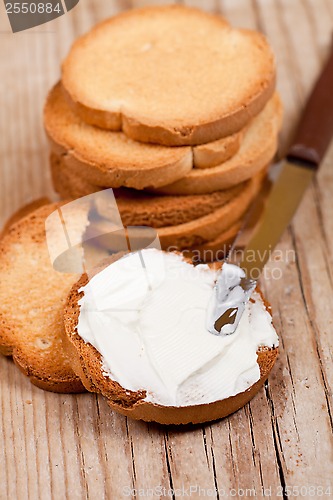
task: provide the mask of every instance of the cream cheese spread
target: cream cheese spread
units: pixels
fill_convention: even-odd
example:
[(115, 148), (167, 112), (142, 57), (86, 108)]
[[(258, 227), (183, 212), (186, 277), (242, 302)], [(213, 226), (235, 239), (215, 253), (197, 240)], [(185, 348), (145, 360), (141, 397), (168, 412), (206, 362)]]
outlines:
[[(224, 263), (222, 270), (219, 274), (215, 287), (215, 295), (208, 310), (208, 318), (207, 328), (212, 334), (221, 335), (228, 335), (234, 333), (247, 304), (252, 294), (256, 287), (256, 281), (249, 279), (245, 290), (241, 285), (242, 279), (246, 277), (245, 271), (236, 265)], [(222, 323), (219, 325), (220, 318), (222, 318)]]
[(257, 351), (260, 346), (274, 347), (278, 345), (278, 338), (268, 313), (259, 294), (254, 291), (251, 301), (247, 305), (236, 330), (232, 335), (218, 337), (207, 330), (207, 316), (214, 292), (214, 288), (220, 271), (213, 270), (207, 265), (193, 265), (185, 261), (181, 255), (152, 249), (147, 249), (129, 254), (111, 264), (96, 275), (80, 291), (85, 292), (79, 302), (80, 312), (77, 331), (84, 341), (93, 345), (101, 353), (103, 374), (120, 383), (125, 389), (133, 391), (146, 390), (146, 401), (167, 406), (184, 406), (204, 404), (230, 397), (244, 391), (260, 379), (260, 372), (257, 360)]

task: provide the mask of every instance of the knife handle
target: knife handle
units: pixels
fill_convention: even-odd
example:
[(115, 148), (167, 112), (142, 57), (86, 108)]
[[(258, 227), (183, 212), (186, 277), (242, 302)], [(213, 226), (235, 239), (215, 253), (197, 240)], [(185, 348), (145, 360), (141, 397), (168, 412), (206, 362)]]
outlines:
[(333, 45), (328, 60), (312, 91), (308, 100), (291, 147), (287, 155), (288, 159), (298, 161), (312, 168), (317, 169), (327, 150), (333, 134)]

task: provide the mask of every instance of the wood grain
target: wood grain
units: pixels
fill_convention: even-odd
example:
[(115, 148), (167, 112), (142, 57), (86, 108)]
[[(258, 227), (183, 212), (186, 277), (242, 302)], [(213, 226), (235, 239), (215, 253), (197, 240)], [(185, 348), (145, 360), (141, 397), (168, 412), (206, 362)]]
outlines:
[[(179, 498), (192, 486), (192, 498), (204, 497), (219, 498), (232, 494), (237, 498), (257, 495), (278, 498), (282, 488), (328, 486), (333, 476), (332, 405), (333, 367), (333, 168), (333, 148), (331, 148), (317, 179), (307, 194), (290, 227), (281, 240), (276, 255), (282, 257), (269, 263), (262, 284), (273, 306), (274, 318), (281, 340), (281, 355), (269, 381), (252, 402), (231, 417), (210, 425), (176, 429), (132, 421), (111, 412), (103, 399), (90, 394), (69, 396), (47, 393), (31, 386), (7, 358), (0, 359), (1, 444), (0, 449), (0, 498), (115, 499), (140, 497), (140, 492), (132, 496), (131, 491), (159, 487), (164, 496)], [(47, 145), (42, 126), (42, 107), (48, 89), (59, 77), (60, 64), (74, 38), (102, 19), (120, 10), (153, 2), (139, 1), (83, 0), (72, 12), (42, 27), (12, 35), (2, 4), (0, 8), (1, 98), (0, 129), (0, 224), (21, 205), (43, 195), (54, 196), (50, 182)], [(262, 30), (268, 37), (276, 54), (279, 72), (278, 86), (285, 106), (285, 116), (280, 152), (285, 151), (306, 97), (327, 54), (333, 25), (333, 9), (331, 0), (186, 0), (184, 3), (223, 13), (234, 25)], [(283, 279), (273, 279), (278, 269)], [(285, 498), (292, 495), (288, 490), (280, 495)], [(306, 498), (315, 497), (309, 489)]]

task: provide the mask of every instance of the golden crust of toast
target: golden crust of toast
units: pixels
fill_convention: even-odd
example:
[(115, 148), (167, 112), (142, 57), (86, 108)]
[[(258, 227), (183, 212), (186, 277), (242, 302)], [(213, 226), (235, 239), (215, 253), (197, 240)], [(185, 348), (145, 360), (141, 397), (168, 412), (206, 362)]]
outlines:
[[(147, 226), (156, 228), (163, 250), (171, 249), (185, 250), (197, 249), (201, 251), (209, 248), (218, 250), (219, 245), (224, 246), (231, 238), (229, 231), (225, 239), (224, 233), (239, 221), (258, 192), (266, 170), (265, 168), (250, 180), (227, 190), (203, 195), (182, 195), (178, 196), (158, 195), (152, 195), (148, 193), (124, 189), (114, 190), (120, 215), (124, 226)], [(56, 190), (62, 197), (71, 196), (83, 196), (94, 191), (94, 188), (87, 186), (81, 177), (73, 174), (65, 167), (60, 159), (53, 157), (52, 162), (53, 179)], [(106, 199), (103, 197), (95, 202), (98, 213), (107, 220), (110, 209)], [(100, 229), (103, 233), (103, 220), (98, 223)], [(106, 233), (109, 225), (105, 220)], [(106, 245), (110, 244), (106, 238)]]
[[(45, 109), (45, 126), (51, 142), (51, 150), (57, 157), (61, 156), (63, 165), (82, 179), (78, 184), (90, 186), (115, 188), (123, 186), (144, 189), (165, 194), (203, 194), (229, 188), (250, 178), (268, 164), (276, 153), (278, 132), (281, 126), (282, 106), (279, 98), (276, 93), (260, 114), (252, 120), (248, 127), (241, 133), (242, 139), (239, 143), (239, 147), (233, 156), (223, 159), (222, 163), (206, 168), (192, 168), (192, 149), (185, 147), (170, 148), (161, 146), (140, 144), (127, 138), (123, 134), (104, 131), (97, 128), (85, 125), (77, 119), (68, 127), (61, 106), (56, 106), (57, 100), (49, 99)], [(214, 156), (216, 150), (221, 151), (220, 141), (202, 146), (202, 159)], [(179, 177), (175, 182), (169, 183), (170, 175)], [(60, 117), (59, 124), (54, 118), (55, 114)]]
[[(239, 195), (245, 189), (251, 181), (247, 181), (229, 189), (201, 195), (162, 195), (126, 188), (117, 188), (113, 190), (121, 216), (124, 225), (148, 225), (156, 228), (182, 224), (202, 217), (221, 207)], [(63, 199), (79, 198), (101, 190), (102, 189), (88, 183), (83, 177), (71, 171), (60, 156), (52, 154), (51, 158), (52, 176), (55, 189)], [(96, 203), (100, 214), (107, 216), (110, 208), (107, 197), (96, 197)]]
[(138, 141), (169, 145), (189, 145), (202, 144), (230, 135), (244, 127), (251, 117), (259, 113), (273, 93), (275, 85), (275, 66), (274, 57), (264, 36), (254, 31), (234, 29), (220, 16), (206, 13), (198, 9), (176, 5), (160, 7), (147, 7), (126, 12), (100, 23), (88, 33), (76, 40), (62, 65), (62, 81), (70, 102), (77, 113), (85, 122), (112, 130), (123, 130), (127, 136)]
[(0, 353), (13, 357), (15, 363), (34, 385), (53, 392), (83, 392), (84, 388), (80, 380), (73, 371), (69, 360), (64, 353), (62, 341), (64, 333), (62, 316), (64, 301), (69, 290), (77, 276), (57, 273), (52, 267), (45, 240), (45, 218), (60, 206), (56, 204), (46, 204), (42, 201), (38, 201), (22, 209), (11, 220), (17, 220), (8, 227), (0, 242), (0, 265), (1, 269), (0, 292)]
[(145, 144), (129, 139), (124, 133), (108, 131), (86, 124), (75, 114), (66, 101), (61, 84), (57, 84), (49, 93), (44, 110), (44, 123), (52, 150), (59, 154), (65, 155), (82, 164), (83, 168), (99, 171), (101, 176), (104, 172), (105, 181), (114, 188), (123, 185), (139, 189), (149, 186), (158, 186), (178, 180), (185, 175), (193, 168), (209, 168), (222, 163), (232, 157), (238, 151), (244, 134), (244, 130), (227, 137), (196, 147), (170, 147), (151, 144)]
[(207, 193), (223, 189), (227, 189), (242, 182), (252, 177), (266, 165), (271, 162), (276, 153), (278, 144), (278, 134), (281, 127), (283, 110), (279, 96), (276, 93), (258, 116), (254, 118), (244, 134), (244, 137), (239, 150), (234, 156), (220, 165), (207, 169), (192, 169), (190, 173), (178, 181), (166, 186), (151, 190), (151, 191), (163, 194), (172, 194), (176, 195), (185, 194), (198, 194)]

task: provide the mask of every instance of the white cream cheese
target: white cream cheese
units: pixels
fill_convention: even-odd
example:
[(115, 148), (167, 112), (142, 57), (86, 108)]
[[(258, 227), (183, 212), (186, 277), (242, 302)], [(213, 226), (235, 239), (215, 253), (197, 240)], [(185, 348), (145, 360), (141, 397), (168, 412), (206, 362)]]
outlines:
[(146, 249), (126, 256), (107, 267), (91, 279), (87, 285), (80, 290), (85, 293), (79, 302), (80, 312), (77, 330), (83, 340), (93, 345), (101, 353), (105, 377), (109, 376), (127, 390), (146, 390), (147, 394), (145, 400), (167, 406), (184, 406), (208, 403), (235, 395), (245, 390), (260, 379), (260, 373), (256, 352), (260, 346), (278, 346), (278, 339), (269, 315), (258, 293), (251, 295), (255, 302), (249, 302), (235, 332), (228, 336), (215, 336), (207, 330), (207, 310), (212, 298), (218, 273), (205, 265), (194, 266), (184, 261), (182, 256), (153, 249)]
[[(256, 287), (256, 283), (253, 279), (247, 283), (246, 290), (241, 285), (241, 280), (246, 277), (245, 271), (236, 265), (224, 263), (221, 273), (219, 273), (215, 287), (215, 294), (213, 294), (212, 300), (208, 308), (207, 321), (207, 328), (212, 334), (221, 335), (228, 335), (234, 333), (242, 316), (246, 306), (252, 294)], [(222, 325), (218, 326), (218, 321), (220, 317), (224, 318)], [(225, 318), (225, 313), (228, 313), (228, 319)]]

